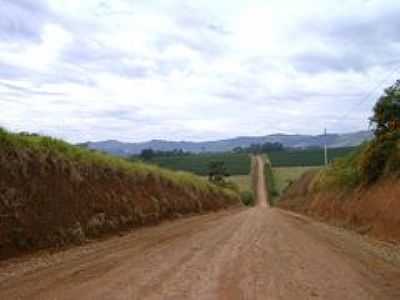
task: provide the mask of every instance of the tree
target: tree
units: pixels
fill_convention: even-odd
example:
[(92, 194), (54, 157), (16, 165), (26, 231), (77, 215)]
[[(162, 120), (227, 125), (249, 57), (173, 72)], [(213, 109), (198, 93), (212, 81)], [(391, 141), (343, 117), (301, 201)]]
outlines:
[(385, 90), (383, 95), (378, 100), (373, 110), (373, 116), (369, 119), (375, 128), (374, 129), (375, 139), (370, 142), (363, 154), (360, 163), (360, 167), (363, 175), (366, 182), (371, 183), (378, 179), (383, 175), (400, 169), (400, 159), (398, 149), (400, 138), (400, 79), (395, 84)]
[(382, 136), (388, 133), (399, 132), (400, 130), (400, 79), (395, 84), (388, 88), (384, 91), (384, 95), (380, 97), (373, 110), (374, 114), (370, 121), (375, 127), (374, 132), (376, 137)]
[(223, 184), (225, 180), (223, 179), (228, 176), (230, 176), (229, 175), (226, 169), (225, 164), (223, 161), (214, 161), (209, 163), (209, 181), (216, 184)]
[(154, 157), (155, 153), (153, 149), (143, 149), (141, 152), (140, 157), (144, 160), (150, 160)]
[(270, 152), (283, 151), (284, 149), (283, 145), (280, 143), (276, 142), (274, 143), (266, 142), (262, 144), (252, 144), (247, 148), (244, 149), (245, 152), (250, 153), (257, 154)]
[(232, 152), (237, 153), (242, 153), (246, 150), (239, 146), (234, 148), (233, 147)]

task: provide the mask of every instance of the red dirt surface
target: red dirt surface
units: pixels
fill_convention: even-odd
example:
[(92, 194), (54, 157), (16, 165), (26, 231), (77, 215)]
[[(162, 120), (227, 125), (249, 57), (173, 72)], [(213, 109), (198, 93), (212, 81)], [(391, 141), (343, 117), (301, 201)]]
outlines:
[(261, 204), (262, 199), (258, 199), (259, 206), (248, 209), (236, 209), (164, 223), (158, 226), (140, 229), (121, 237), (117, 237), (50, 255), (38, 254), (30, 258), (21, 258), (3, 262), (0, 266), (0, 299), (195, 299), (293, 299), (348, 299), (377, 300), (400, 299), (400, 264), (390, 263), (368, 244), (351, 233), (314, 221), (305, 217)]
[(154, 173), (133, 175), (116, 169), (85, 164), (67, 160), (53, 152), (41, 153), (25, 150), (10, 150), (0, 149), (0, 259), (16, 255), (21, 252), (50, 247), (59, 247), (72, 244), (80, 244), (88, 238), (100, 237), (106, 234), (144, 225), (157, 223), (161, 220), (189, 214), (212, 211), (239, 204), (239, 197), (228, 197), (220, 191), (201, 190), (194, 187), (179, 185)]
[(312, 191), (312, 183), (315, 173), (312, 171), (304, 174), (302, 178), (291, 186), (279, 202), (279, 207), (295, 211), (343, 226), (351, 228), (362, 234), (368, 234), (378, 239), (398, 243), (400, 243), (400, 180), (396, 178), (387, 178), (383, 179), (371, 186), (367, 187), (361, 187), (353, 191), (343, 190), (335, 190), (316, 193)]

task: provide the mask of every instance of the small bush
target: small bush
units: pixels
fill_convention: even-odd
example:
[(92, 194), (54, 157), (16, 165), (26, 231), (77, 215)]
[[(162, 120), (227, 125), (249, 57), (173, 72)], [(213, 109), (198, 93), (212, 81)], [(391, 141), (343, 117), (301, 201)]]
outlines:
[(340, 187), (352, 188), (362, 182), (362, 175), (359, 164), (360, 157), (364, 150), (368, 146), (364, 145), (357, 150), (342, 158), (338, 159), (331, 164), (328, 168), (322, 169), (317, 176), (313, 186), (315, 190), (326, 189)]
[(247, 206), (254, 206), (255, 199), (254, 198), (254, 194), (252, 192), (248, 191), (244, 191), (240, 193), (241, 199), (243, 204)]

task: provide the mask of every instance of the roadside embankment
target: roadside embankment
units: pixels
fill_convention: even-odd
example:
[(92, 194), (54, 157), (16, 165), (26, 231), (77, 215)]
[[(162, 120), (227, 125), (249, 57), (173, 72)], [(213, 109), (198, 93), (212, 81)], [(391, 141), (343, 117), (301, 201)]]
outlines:
[(167, 171), (160, 168), (139, 163), (131, 163), (124, 160), (73, 146), (61, 141), (37, 136), (12, 134), (0, 129), (0, 258), (12, 256), (24, 251), (82, 243), (88, 238), (95, 238), (111, 233), (143, 225), (156, 223), (164, 219), (173, 218), (181, 215), (213, 211), (235, 205), (240, 205), (240, 197), (232, 191), (220, 188), (206, 182), (202, 179), (187, 173)]
[(297, 181), (292, 184), (284, 194), (279, 202), (279, 207), (308, 215), (316, 218), (325, 221), (352, 229), (362, 234), (368, 234), (378, 239), (397, 243), (400, 242), (400, 182), (399, 178), (394, 176), (382, 178), (371, 185), (361, 185), (351, 189), (338, 187), (330, 189), (319, 190), (314, 187), (318, 178), (318, 171), (308, 171)]

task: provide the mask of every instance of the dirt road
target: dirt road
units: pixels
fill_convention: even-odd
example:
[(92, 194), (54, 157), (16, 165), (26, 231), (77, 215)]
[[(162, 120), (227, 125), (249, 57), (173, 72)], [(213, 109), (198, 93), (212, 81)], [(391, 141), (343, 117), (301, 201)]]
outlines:
[[(0, 299), (295, 299), (400, 299), (400, 270), (394, 257), (382, 255), (380, 247), (376, 247), (352, 233), (334, 228), (297, 215), (267, 207), (265, 188), (259, 192), (258, 206), (248, 209), (238, 209), (188, 218), (138, 230), (128, 234), (51, 255), (38, 254), (33, 257), (0, 263)], [(261, 162), (258, 158), (259, 187), (264, 187)]]
[(254, 167), (256, 168), (257, 172), (257, 189), (256, 196), (257, 194), (256, 205), (259, 207), (268, 207), (268, 200), (267, 189), (265, 180), (264, 175), (264, 161), (262, 157), (257, 155), (254, 159), (256, 160)]

